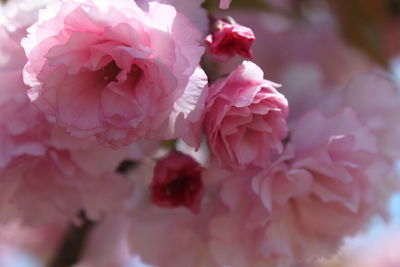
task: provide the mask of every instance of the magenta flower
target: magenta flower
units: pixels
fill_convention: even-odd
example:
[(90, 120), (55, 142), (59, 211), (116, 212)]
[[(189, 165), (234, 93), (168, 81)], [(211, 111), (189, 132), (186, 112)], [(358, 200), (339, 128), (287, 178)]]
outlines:
[(173, 152), (165, 158), (159, 161), (154, 170), (154, 175), (151, 186), (152, 196), (152, 202), (157, 205), (163, 207), (174, 207), (185, 206), (197, 214), (200, 210), (200, 206), (203, 193), (203, 184), (201, 179), (202, 167), (194, 160), (190, 157), (179, 152)]

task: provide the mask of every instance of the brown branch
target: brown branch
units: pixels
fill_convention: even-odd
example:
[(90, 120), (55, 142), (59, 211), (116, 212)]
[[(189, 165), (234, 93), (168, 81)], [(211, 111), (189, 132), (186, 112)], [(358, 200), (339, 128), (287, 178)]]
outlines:
[(69, 267), (79, 262), (82, 254), (87, 237), (91, 230), (94, 225), (94, 223), (87, 219), (82, 212), (80, 216), (83, 224), (79, 227), (71, 224), (65, 236), (64, 240), (60, 246), (54, 257), (48, 266), (51, 267)]

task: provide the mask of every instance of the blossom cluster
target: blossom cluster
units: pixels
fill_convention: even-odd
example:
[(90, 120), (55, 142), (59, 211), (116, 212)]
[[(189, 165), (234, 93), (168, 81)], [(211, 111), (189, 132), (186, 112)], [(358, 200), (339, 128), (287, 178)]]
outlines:
[[(338, 39), (317, 26), (313, 33), (288, 29), (291, 22), (265, 17), (271, 23), (257, 25), (252, 15), (238, 14), (237, 19), (254, 30), (216, 12), (217, 19), (211, 23), (200, 1), (166, 0), (149, 1), (143, 0), (43, 0), (37, 1), (13, 0), (0, 7), (0, 224), (20, 222), (23, 226), (63, 225), (67, 223), (81, 224), (81, 214), (97, 224), (90, 236), (79, 266), (125, 266), (136, 254), (145, 262), (159, 267), (216, 266), (246, 267), (303, 265), (336, 252), (344, 239), (366, 227), (373, 215), (384, 214), (387, 200), (398, 187), (395, 164), (400, 155), (400, 99), (396, 85), (383, 70), (378, 70), (364, 57), (353, 52)], [(360, 66), (369, 72), (353, 76), (354, 66)], [(289, 47), (300, 33), (304, 39), (295, 47)], [(227, 9), (231, 2), (222, 0), (219, 8)], [(277, 60), (283, 46), (286, 52)]]

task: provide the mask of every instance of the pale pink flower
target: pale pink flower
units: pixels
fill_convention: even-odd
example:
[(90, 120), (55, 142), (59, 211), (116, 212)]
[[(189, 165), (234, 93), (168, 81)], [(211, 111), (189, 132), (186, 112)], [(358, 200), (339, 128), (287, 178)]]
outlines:
[(228, 212), (222, 210), (210, 220), (210, 247), (213, 257), (220, 266), (240, 267), (245, 266), (291, 266), (304, 263), (307, 267), (309, 262), (317, 257), (325, 256), (336, 252), (344, 237), (354, 234), (367, 224), (372, 215), (381, 212), (385, 204), (381, 200), (380, 191), (387, 181), (388, 165), (383, 164), (377, 153), (376, 140), (367, 127), (363, 125), (352, 110), (346, 109), (329, 118), (316, 111), (303, 116), (291, 136), (291, 141), (285, 154), (268, 168), (260, 172), (253, 170), (232, 173), (223, 179), (220, 194), (222, 200), (229, 208)]
[[(257, 197), (251, 190), (251, 177), (254, 176), (254, 172), (250, 172), (240, 173), (236, 172), (226, 176), (220, 189), (220, 198), (229, 209), (227, 210), (222, 210), (211, 219), (209, 231), (211, 238), (209, 242), (210, 252), (219, 266), (230, 266), (235, 267), (254, 266), (280, 266), (275, 264), (273, 256), (268, 251), (269, 247), (265, 245), (271, 237), (266, 235), (266, 228), (271, 219), (268, 211)], [(281, 234), (281, 239), (285, 236)]]
[(21, 91), (15, 90), (15, 96), (25, 100), (20, 103), (10, 100), (0, 105), (1, 114), (0, 119), (1, 152), (0, 171), (1, 195), (0, 199), (1, 221), (5, 221), (16, 218), (28, 223), (34, 223), (59, 217), (72, 220), (83, 208), (91, 219), (96, 219), (105, 212), (109, 211), (118, 206), (128, 189), (125, 181), (119, 176), (113, 173), (123, 159), (138, 160), (153, 150), (153, 145), (133, 144), (117, 151), (99, 146), (93, 138), (85, 139), (79, 139), (69, 136), (61, 129), (54, 126), (45, 120), (45, 118)]
[[(133, 144), (117, 151), (99, 146), (94, 138), (79, 139), (70, 136), (58, 127), (48, 122), (45, 115), (35, 106), (31, 104), (26, 94), (26, 87), (22, 81), (22, 69), (27, 60), (19, 43), (28, 24), (19, 24), (13, 20), (21, 22), (19, 18), (26, 18), (30, 16), (34, 19), (35, 10), (29, 10), (28, 15), (24, 16), (27, 10), (16, 8), (14, 17), (10, 17), (10, 24), (0, 25), (0, 54), (5, 56), (1, 59), (13, 59), (0, 61), (0, 75), (2, 82), (0, 89), (0, 162), (0, 218), (2, 222), (15, 219), (28, 223), (37, 223), (55, 218), (75, 219), (79, 211), (84, 210), (90, 218), (95, 219), (118, 206), (129, 189), (126, 183), (120, 175), (115, 174), (115, 170), (123, 160), (138, 160), (151, 153), (154, 149), (155, 144), (149, 142)], [(7, 28), (6, 25), (15, 25), (15, 27)]]
[(210, 201), (204, 207), (203, 205), (201, 214), (195, 214), (182, 209), (170, 209), (150, 208), (134, 212), (130, 218), (132, 226), (129, 236), (132, 251), (140, 256), (145, 263), (149, 263), (153, 266), (174, 267), (199, 266), (218, 267), (209, 250), (209, 240), (210, 236), (208, 231), (210, 220), (213, 214), (218, 212), (218, 207), (215, 202)]
[(172, 152), (165, 157), (159, 160), (154, 170), (154, 174), (151, 185), (152, 201), (156, 206), (172, 208), (182, 206), (186, 207), (195, 213), (199, 213), (201, 202), (204, 192), (202, 177), (202, 168), (194, 159), (189, 156), (179, 152)]
[(225, 79), (219, 80), (211, 87), (207, 102), (204, 124), (209, 147), (212, 153), (221, 165), (230, 168), (244, 168), (258, 166), (267, 166), (274, 156), (282, 152), (283, 148), (281, 141), (287, 134), (286, 118), (288, 114), (288, 104), (286, 98), (275, 89), (279, 85), (264, 79), (262, 70), (252, 62), (245, 61)]
[[(73, 136), (83, 137), (95, 135), (104, 145), (121, 146), (146, 137), (161, 139), (177, 138), (177, 132), (191, 132), (180, 127), (191, 127), (193, 120), (201, 118), (190, 113), (201, 113), (201, 106), (197, 103), (207, 80), (203, 72), (195, 71), (204, 49), (199, 45), (200, 33), (184, 16), (176, 11), (174, 7), (154, 2), (148, 3), (148, 10), (144, 11), (136, 5), (134, 1), (126, 0), (108, 1), (94, 0), (80, 1), (76, 0), (52, 4), (41, 12), (37, 23), (28, 29), (29, 35), (22, 42), (28, 57), (28, 62), (24, 70), (24, 80), (30, 87), (28, 94), (31, 100)], [(187, 123), (180, 122), (176, 127), (176, 120), (182, 120)], [(168, 131), (159, 131), (162, 126)]]
[(222, 20), (218, 20), (215, 24), (213, 32), (209, 35), (207, 37), (205, 41), (209, 47), (212, 54), (221, 59), (227, 59), (234, 56), (238, 54), (246, 58), (252, 58), (251, 47), (255, 39), (255, 37), (251, 29), (242, 25), (238, 24), (234, 22), (227, 22)]
[(378, 153), (375, 136), (361, 122), (354, 111), (350, 109), (344, 109), (330, 118), (326, 118), (318, 112), (311, 112), (305, 115), (297, 122), (297, 126), (292, 133), (288, 154), (270, 169), (260, 173), (253, 180), (252, 186), (254, 191), (260, 198), (264, 206), (271, 214), (271, 221), (266, 231), (267, 236), (282, 231), (291, 234), (278, 238), (265, 238), (274, 253), (291, 258), (296, 262), (300, 262), (311, 259), (316, 256), (324, 256), (336, 252), (344, 237), (354, 234), (367, 224), (372, 215), (377, 214), (383, 211), (385, 204), (381, 199), (380, 191), (388, 181), (390, 165), (384, 162)]

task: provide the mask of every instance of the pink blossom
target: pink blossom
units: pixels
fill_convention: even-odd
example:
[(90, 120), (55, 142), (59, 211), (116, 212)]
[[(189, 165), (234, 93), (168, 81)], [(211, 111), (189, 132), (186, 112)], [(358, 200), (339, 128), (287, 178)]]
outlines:
[(220, 0), (220, 5), (218, 6), (222, 9), (228, 9), (230, 5), (232, 0)]
[(205, 119), (205, 131), (208, 141), (209, 148), (220, 164), (229, 168), (244, 168), (258, 166), (267, 166), (273, 157), (282, 152), (283, 148), (281, 141), (287, 134), (286, 118), (288, 114), (288, 103), (284, 96), (274, 88), (280, 85), (263, 79), (263, 72), (258, 66), (251, 62), (245, 61), (225, 79), (218, 80), (211, 88), (207, 103)]
[[(336, 251), (344, 237), (354, 234), (367, 224), (372, 215), (381, 212), (385, 205), (385, 198), (381, 199), (380, 191), (389, 180), (387, 178), (390, 165), (382, 161), (378, 154), (376, 140), (367, 127), (364, 126), (351, 109), (344, 109), (330, 118), (326, 118), (318, 112), (311, 112), (305, 115), (298, 121), (297, 126), (292, 132), (289, 153), (278, 163), (271, 168), (257, 175), (253, 180), (253, 189), (260, 198), (263, 204), (271, 214), (271, 220), (266, 232), (267, 236), (266, 240), (271, 251), (279, 255), (292, 257), (295, 262), (300, 262), (318, 255), (323, 256)], [(279, 237), (272, 238), (275, 231), (284, 231), (291, 234)]]
[(247, 266), (290, 266), (305, 263), (305, 267), (313, 259), (336, 252), (344, 237), (354, 234), (367, 224), (372, 215), (381, 212), (385, 204), (385, 198), (381, 199), (381, 191), (387, 181), (388, 165), (383, 163), (377, 152), (376, 140), (367, 127), (364, 126), (351, 109), (345, 109), (329, 118), (316, 111), (303, 116), (292, 133), (290, 145), (280, 159), (276, 161), (269, 167), (260, 172), (253, 170), (232, 173), (223, 179), (220, 194), (222, 201), (229, 207), (228, 211), (221, 211), (213, 217), (210, 223), (210, 247), (213, 257), (220, 266), (224, 265), (236, 267)]
[[(117, 151), (99, 146), (93, 137), (82, 139), (69, 136), (64, 130), (49, 122), (46, 117), (35, 105), (31, 104), (26, 94), (26, 87), (22, 81), (22, 69), (27, 60), (19, 43), (29, 23), (20, 23), (25, 19), (30, 18), (34, 19), (35, 10), (29, 10), (26, 16), (26, 6), (21, 5), (15, 11), (15, 16), (9, 18), (11, 23), (0, 26), (0, 54), (4, 55), (3, 59), (13, 58), (0, 62), (0, 76), (3, 82), (0, 91), (0, 222), (16, 219), (31, 224), (60, 218), (70, 220), (76, 219), (77, 213), (84, 210), (90, 218), (95, 219), (118, 206), (129, 190), (127, 183), (122, 177), (114, 172), (121, 162), (126, 159), (135, 160), (140, 159), (154, 151), (154, 142), (135, 143)], [(15, 25), (15, 27), (6, 28), (6, 25)]]
[(211, 52), (216, 56), (221, 59), (226, 59), (234, 56), (238, 54), (246, 58), (252, 58), (251, 47), (255, 39), (255, 37), (251, 29), (247, 27), (241, 25), (234, 22), (226, 22), (219, 19), (215, 24), (215, 29), (205, 40), (209, 47)]
[[(62, 130), (50, 124), (35, 106), (30, 103), (26, 96), (21, 92), (20, 98), (26, 100), (21, 103), (10, 101), (0, 105), (1, 114), (0, 118), (1, 142), (0, 180), (1, 186), (0, 209), (1, 213), (0, 220), (5, 221), (12, 219), (19, 219), (27, 223), (35, 223), (61, 217), (68, 220), (76, 218), (77, 213), (83, 209), (91, 219), (97, 219), (100, 215), (117, 207), (128, 192), (127, 184), (120, 176), (114, 173), (121, 161), (125, 159), (138, 159), (153, 150), (151, 146), (134, 144), (117, 151), (99, 146), (93, 138), (81, 139), (71, 137)], [(17, 90), (14, 96), (18, 96)]]
[(185, 206), (197, 214), (200, 210), (200, 206), (203, 195), (203, 185), (201, 177), (202, 173), (202, 169), (198, 163), (189, 156), (186, 155), (179, 152), (172, 152), (158, 162), (154, 170), (154, 175), (151, 186), (152, 198), (152, 202), (157, 205), (163, 207), (174, 207)]
[[(180, 127), (191, 127), (193, 117), (200, 118), (189, 114), (195, 109), (197, 114), (199, 106), (195, 101), (199, 98), (186, 96), (200, 95), (204, 86), (205, 74), (200, 71), (195, 71), (204, 49), (199, 45), (200, 33), (184, 16), (176, 11), (174, 7), (154, 2), (149, 3), (147, 12), (137, 6), (133, 0), (119, 0), (111, 2), (94, 0), (80, 1), (76, 0), (52, 4), (42, 11), (36, 24), (28, 29), (29, 34), (22, 43), (29, 58), (24, 70), (24, 80), (31, 87), (28, 92), (29, 98), (58, 124), (74, 136), (83, 137), (96, 135), (101, 143), (113, 146), (121, 146), (146, 137), (160, 139), (176, 138), (176, 130), (190, 132)], [(175, 124), (177, 119), (190, 122), (186, 124), (181, 122), (178, 128)], [(160, 133), (160, 127), (168, 130)]]

